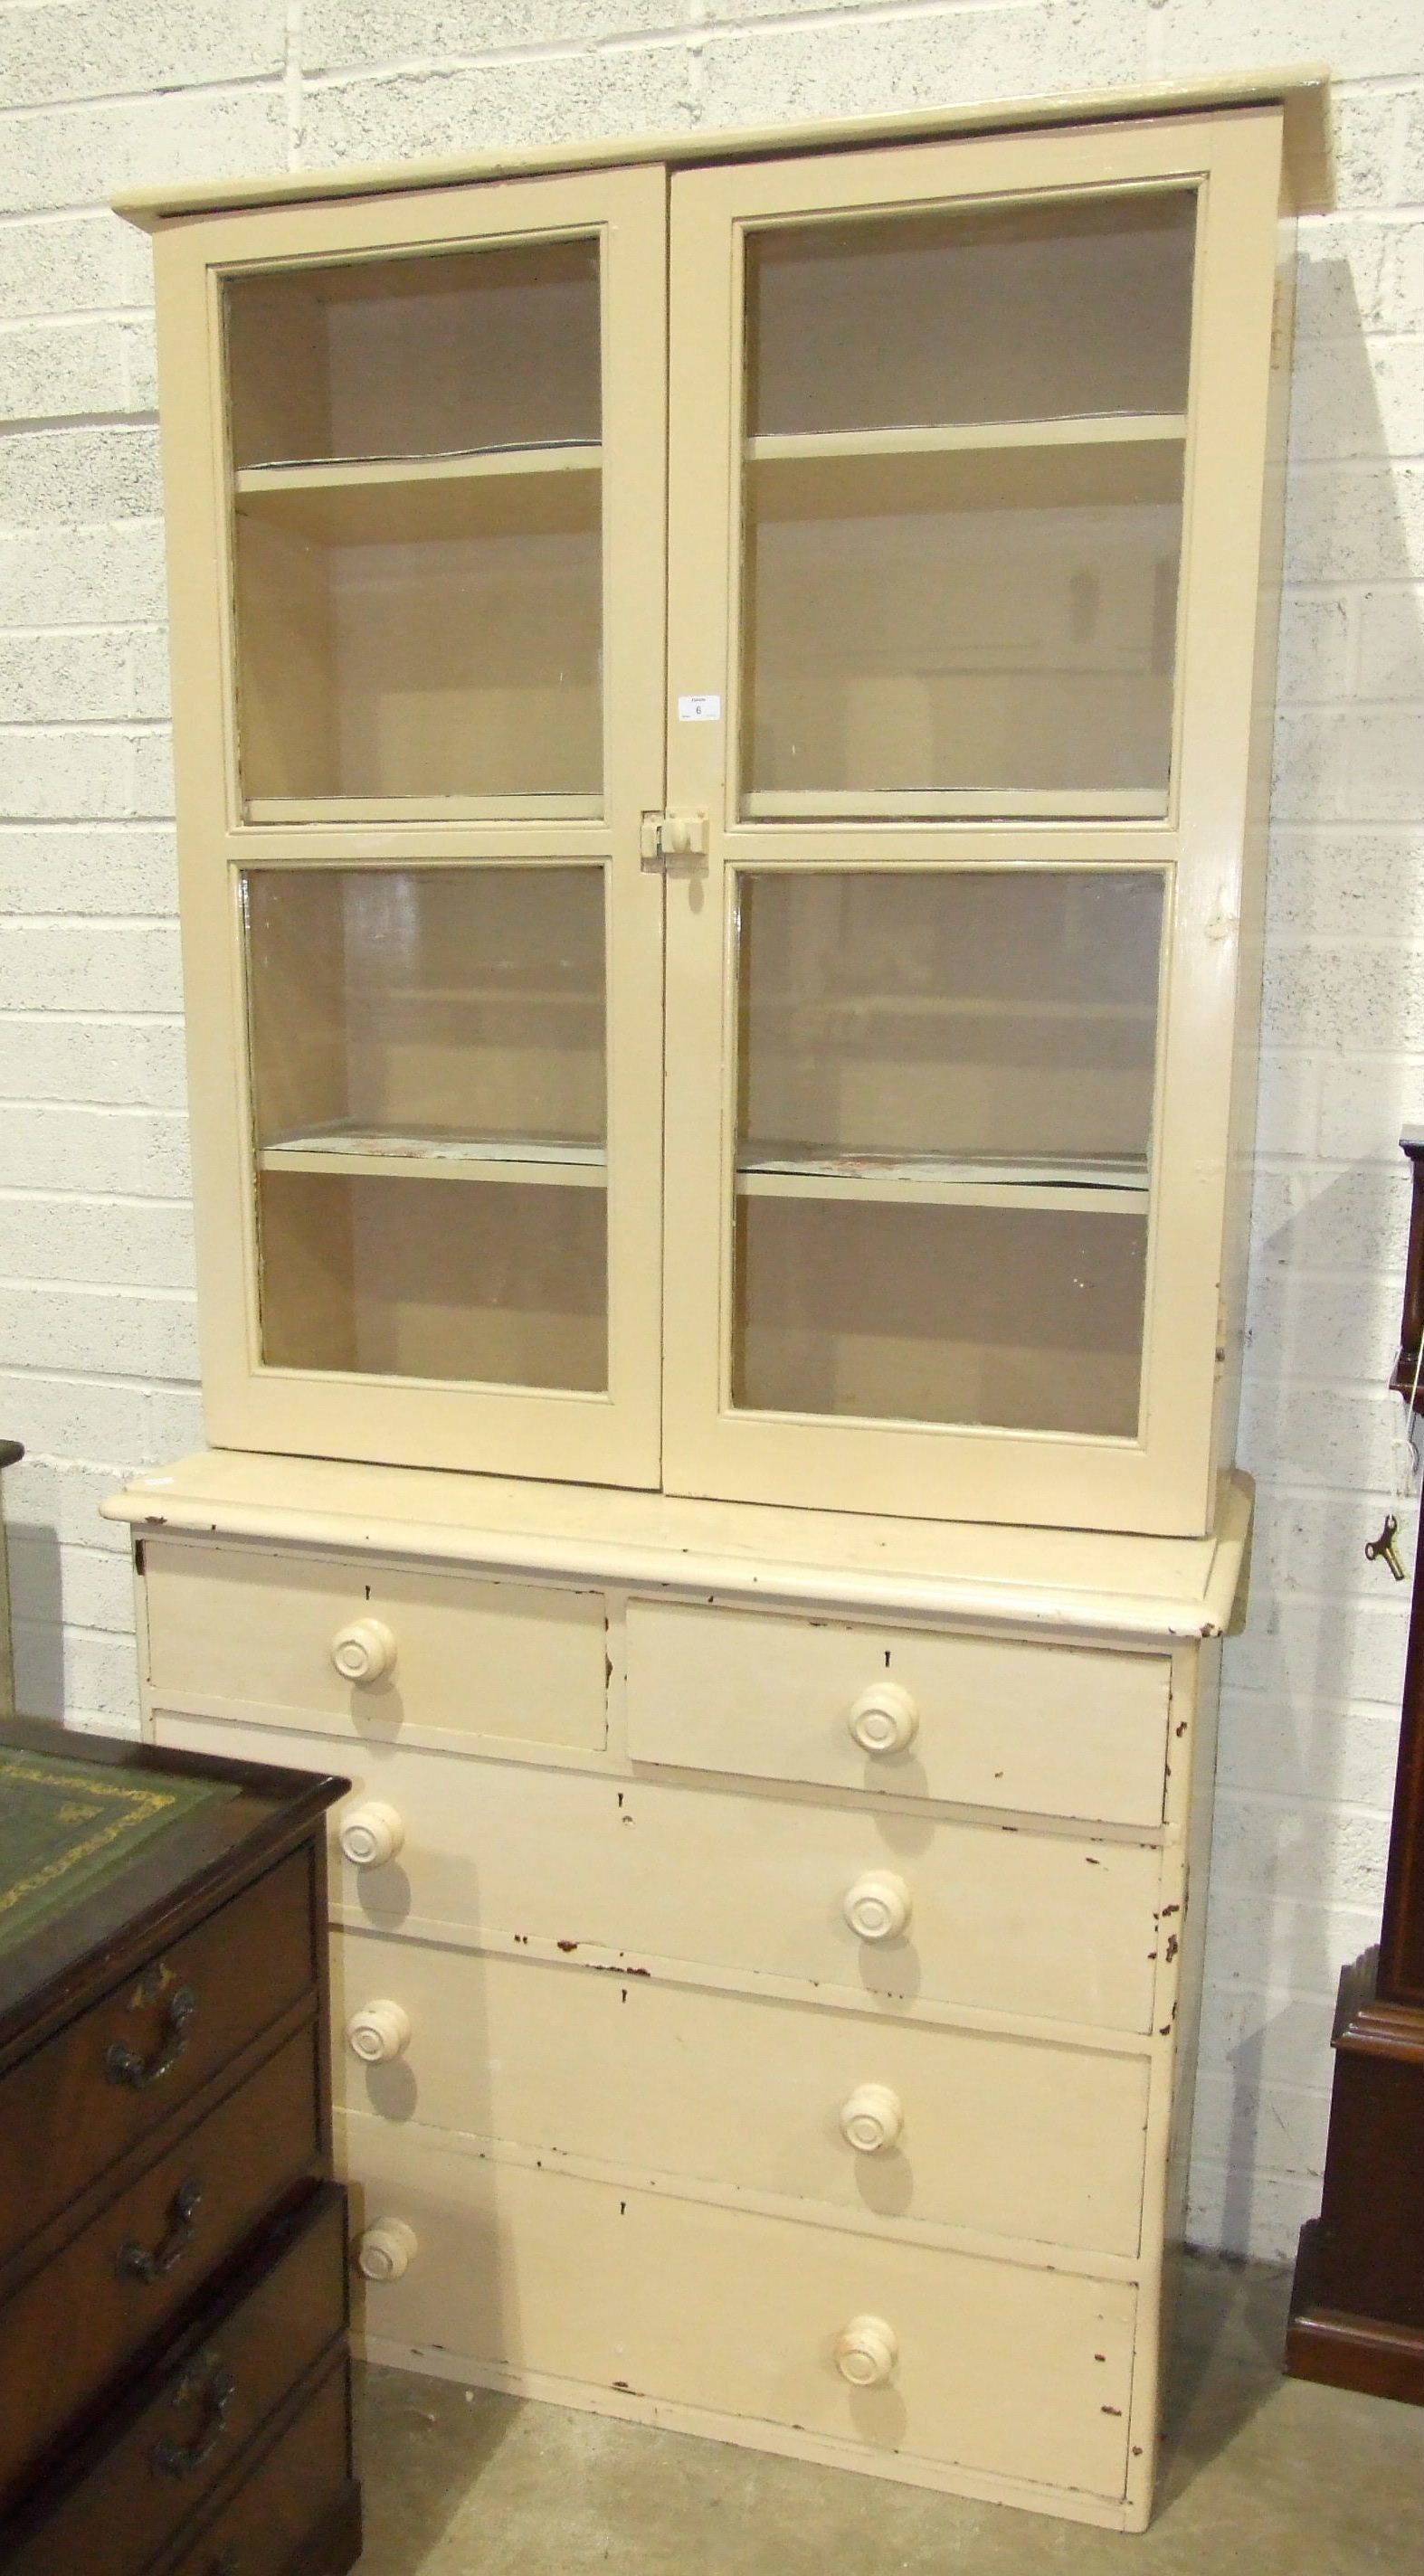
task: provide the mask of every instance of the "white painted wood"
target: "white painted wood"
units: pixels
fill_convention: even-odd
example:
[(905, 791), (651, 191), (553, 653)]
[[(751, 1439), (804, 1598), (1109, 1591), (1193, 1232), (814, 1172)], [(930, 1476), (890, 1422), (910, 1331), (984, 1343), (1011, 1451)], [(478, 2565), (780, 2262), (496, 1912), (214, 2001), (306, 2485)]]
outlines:
[[(1167, 1660), (964, 1636), (789, 1621), (766, 1615), (634, 1599), (628, 1609), (628, 1749), (633, 1760), (939, 1800), (1128, 1824), (1156, 1825), (1160, 1820), (1171, 1670)], [(852, 1733), (852, 1714), (860, 1695), (879, 1679), (892, 1679), (916, 1704), (919, 1727), (904, 1752), (866, 1753)]]
[[(180, 1704), (192, 1693), (228, 1698), (249, 1710), (318, 1717), (355, 1735), (395, 1739), (410, 1722), (436, 1736), (541, 1742), (597, 1748), (606, 1734), (604, 1610), (599, 1594), (523, 1584), (497, 1584), (377, 1565), (366, 1559), (295, 1558), (252, 1549), (152, 1541), (146, 1549), (151, 1688)], [(336, 1642), (372, 1625), (385, 1628), (395, 1643), (391, 1665), (368, 1681), (348, 1678), (335, 1659)]]
[[(414, 2229), (421, 2249), (399, 2281), (366, 2290), (360, 2323), (369, 2334), (516, 2373), (554, 2374), (582, 2386), (585, 2404), (623, 2391), (828, 2436), (863, 2456), (935, 2461), (1120, 2500), (1125, 2489), (1135, 2293), (1131, 2286), (911, 2248), (788, 2220), (754, 2216), (482, 2160), (412, 2123), (395, 2136), (379, 2121), (344, 2123), (347, 2165), (371, 2218), (398, 2217)], [(882, 2388), (851, 2390), (835, 2368), (835, 2343), (853, 2318), (883, 2317), (899, 2343), (894, 2379)]]
[(255, 1540), (296, 1550), (374, 1551), (381, 1556), (499, 1572), (785, 1604), (831, 1613), (957, 1623), (1055, 1640), (1117, 1635), (1153, 1645), (1225, 1633), (1237, 1602), (1250, 1526), (1252, 1487), (1243, 1475), (1224, 1480), (1215, 1531), (1199, 1541), (1043, 1528), (1029, 1532), (973, 1522), (914, 1522), (832, 1509), (755, 1506), (514, 1478), (413, 1471), (341, 1461), (215, 1449), (140, 1476), (103, 1506), (106, 1517), (128, 1522), (145, 1546), (163, 1534)]
[[(1139, 2241), (1148, 2060), (897, 2022), (888, 2017), (763, 2001), (449, 1948), (347, 1928), (334, 1940), (334, 2023), (339, 2030), (368, 1996), (399, 2000), (412, 2032), (399, 2064), (364, 2066), (339, 2049), (333, 2066), (341, 2102), (398, 2130), (407, 2119), (493, 2145), (505, 2141), (561, 2161), (766, 2195), (872, 2220), (930, 2222), (1041, 2245), (1044, 2260), (1066, 2247), (1135, 2258)], [(846, 2105), (877, 2088), (900, 2102), (899, 2138), (875, 2152), (857, 2152), (843, 2132)]]
[[(1146, 2034), (1152, 2022), (1159, 1853), (1149, 1846), (999, 1823), (958, 1823), (690, 1787), (408, 1750), (387, 1742), (351, 1740), (340, 1753), (358, 1805), (375, 1798), (401, 1814), (405, 1840), (397, 1862), (359, 1871), (349, 1900), (374, 1928), (463, 1931), (476, 1940), (658, 1973), (666, 1962), (731, 1971), (752, 1990), (764, 1976), (893, 2011), (919, 1999), (1127, 2034)], [(300, 1768), (330, 1767), (330, 1739), (163, 1715), (159, 1739), (170, 1745), (247, 1754)], [(885, 1942), (859, 1940), (842, 1912), (847, 1894), (867, 1873), (901, 1876), (913, 1899), (909, 1937)], [(344, 1809), (330, 1816), (338, 1838)]]

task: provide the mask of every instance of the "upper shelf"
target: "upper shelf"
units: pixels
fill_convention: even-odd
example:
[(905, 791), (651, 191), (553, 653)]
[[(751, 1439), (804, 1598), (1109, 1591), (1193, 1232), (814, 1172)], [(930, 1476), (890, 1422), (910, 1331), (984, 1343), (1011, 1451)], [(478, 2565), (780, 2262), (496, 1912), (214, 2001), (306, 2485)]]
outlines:
[(433, 455), (274, 463), (242, 467), (232, 477), (239, 507), (255, 505), (264, 520), (310, 537), (341, 542), (401, 541), (454, 534), (540, 534), (576, 531), (597, 522), (602, 451), (598, 444), (569, 442), (546, 446), (515, 446)]
[(1183, 441), (1187, 427), (1185, 414), (1135, 414), (1119, 413), (967, 424), (929, 425), (827, 432), (759, 434), (744, 441), (748, 462), (803, 461), (848, 457), (888, 457), (1025, 448), (1134, 444)]

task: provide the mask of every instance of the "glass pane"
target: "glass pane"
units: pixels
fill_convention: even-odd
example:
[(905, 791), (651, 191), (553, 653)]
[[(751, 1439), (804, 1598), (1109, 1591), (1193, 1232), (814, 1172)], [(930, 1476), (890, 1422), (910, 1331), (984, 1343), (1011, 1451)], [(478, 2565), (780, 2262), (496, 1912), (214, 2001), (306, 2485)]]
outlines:
[(227, 281), (226, 314), (233, 462), (237, 467), (303, 461), (439, 455), (510, 446), (600, 440), (599, 248), (596, 239), (584, 238), (255, 274)]
[(601, 782), (601, 477), (593, 471), (240, 496), (236, 522), (239, 721), (244, 791), (249, 798), (581, 795), (597, 803)]
[(747, 240), (742, 797), (748, 814), (946, 812), (967, 798), (981, 811), (1153, 815), (1165, 812), (1170, 756), (1195, 203), (1190, 191), (780, 227)]
[(602, 775), (601, 658), (602, 626), (599, 243), (586, 238), (234, 279), (227, 286), (227, 349), (234, 466), (235, 613), (239, 752), (243, 799), (260, 808), (327, 798), (561, 800), (565, 811), (599, 812)]
[(737, 1407), (1129, 1436), (1137, 1432), (1163, 893), (1160, 875), (1130, 872), (797, 873), (739, 881), (739, 1037), (732, 1399)]
[(593, 1390), (606, 1386), (606, 1110), (603, 877), (599, 869), (467, 867), (449, 869), (253, 871), (245, 878), (253, 1111), (256, 1150), (263, 1356), (267, 1365)]
[(1014, 421), (1088, 415), (1182, 412), (1186, 402), (1196, 198), (1192, 190), (1170, 190), (837, 220), (754, 232), (747, 244), (747, 429), (750, 435)]

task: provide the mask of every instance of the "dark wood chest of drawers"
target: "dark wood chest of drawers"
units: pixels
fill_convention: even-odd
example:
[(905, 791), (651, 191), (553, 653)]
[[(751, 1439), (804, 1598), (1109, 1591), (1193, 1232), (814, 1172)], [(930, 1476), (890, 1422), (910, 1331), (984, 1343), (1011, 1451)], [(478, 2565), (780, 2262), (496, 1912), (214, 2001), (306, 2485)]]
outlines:
[[(29, 1857), (0, 1890), (0, 2570), (9, 2576), (341, 2576), (360, 2554), (360, 2515), (350, 2445), (345, 2197), (331, 2179), (323, 1814), (345, 1782), (13, 1725), (0, 1729), (0, 1800), (31, 1805)], [(3, 1939), (17, 1887), (29, 1911), (18, 1937)]]

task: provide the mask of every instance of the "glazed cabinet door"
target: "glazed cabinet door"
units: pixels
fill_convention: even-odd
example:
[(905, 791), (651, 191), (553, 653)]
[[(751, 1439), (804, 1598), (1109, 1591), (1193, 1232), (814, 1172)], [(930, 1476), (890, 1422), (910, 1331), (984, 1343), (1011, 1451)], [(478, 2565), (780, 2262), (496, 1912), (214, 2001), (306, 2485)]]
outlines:
[(698, 819), (669, 842), (665, 1481), (678, 1491), (891, 1511), (1193, 1532), (1210, 1524), (1212, 1438), (1280, 149), (1279, 115), (1259, 112), (676, 173), (672, 179), (668, 812)]
[(639, 865), (640, 816), (662, 802), (665, 181), (658, 170), (606, 172), (206, 220), (178, 228), (158, 244), (189, 1004), (208, 1432), (217, 1443), (655, 1485), (658, 1475), (661, 888)]

